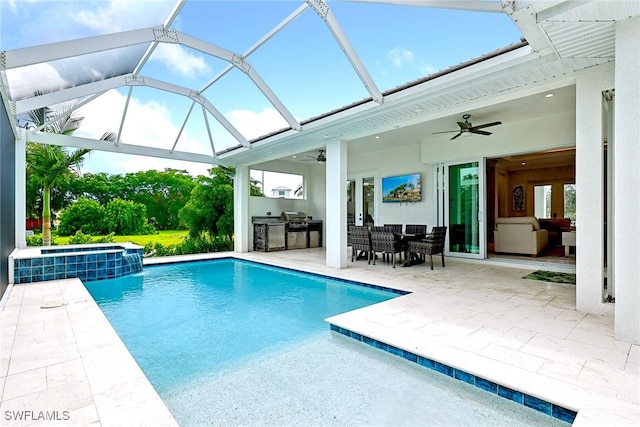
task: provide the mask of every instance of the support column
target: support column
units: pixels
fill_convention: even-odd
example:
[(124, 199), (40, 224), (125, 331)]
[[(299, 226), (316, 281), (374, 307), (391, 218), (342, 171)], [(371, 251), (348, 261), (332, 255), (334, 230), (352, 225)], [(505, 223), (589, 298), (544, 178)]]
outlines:
[(637, 115), (640, 110), (640, 35), (640, 17), (616, 22), (615, 107), (615, 138), (614, 147), (615, 169), (613, 173), (615, 190), (614, 211), (615, 289), (615, 330), (617, 339), (640, 345), (640, 284), (638, 270), (640, 263), (640, 235), (638, 228), (640, 221), (640, 202), (638, 184), (640, 180), (640, 122)]
[(22, 249), (27, 247), (26, 240), (26, 136), (23, 129), (16, 138), (15, 145), (15, 242), (16, 248)]
[(576, 212), (577, 223), (576, 244), (576, 272), (577, 276), (576, 297), (577, 310), (593, 313), (604, 313), (607, 309), (603, 303), (604, 267), (604, 223), (604, 172), (602, 91), (607, 88), (606, 79), (598, 69), (583, 73), (577, 80), (576, 85)]
[(347, 268), (347, 230), (346, 207), (347, 155), (347, 143), (342, 141), (333, 141), (326, 144), (326, 215), (326, 245), (326, 266), (337, 268)]
[(249, 217), (250, 172), (248, 166), (237, 166), (234, 182), (234, 250), (237, 252), (249, 252), (249, 247), (250, 224)]

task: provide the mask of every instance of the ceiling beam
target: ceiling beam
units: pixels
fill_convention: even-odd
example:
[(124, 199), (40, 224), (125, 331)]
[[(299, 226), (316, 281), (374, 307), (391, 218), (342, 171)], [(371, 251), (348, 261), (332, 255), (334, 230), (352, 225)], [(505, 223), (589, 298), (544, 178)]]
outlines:
[(198, 93), (190, 89), (180, 86), (159, 80), (142, 76), (134, 76), (129, 74), (83, 85), (22, 100), (16, 102), (16, 114), (17, 114), (60, 103), (73, 100), (96, 93), (125, 86), (146, 86), (173, 93), (187, 97), (204, 106), (235, 139), (242, 145), (248, 147), (250, 145), (246, 138), (230, 123), (222, 113), (218, 110), (204, 97)]
[(42, 132), (27, 132), (26, 137), (27, 141), (45, 144), (87, 149), (101, 151), (160, 158), (173, 160), (177, 160), (209, 164), (217, 164), (215, 157), (210, 155), (173, 151), (144, 146), (124, 144), (115, 145), (111, 142), (74, 136)]
[(363, 63), (329, 7), (324, 0), (305, 0), (316, 12), (325, 23), (339, 45), (372, 98), (376, 103), (383, 103), (383, 96)]
[(352, 2), (373, 3), (393, 5), (406, 6), (427, 7), (432, 8), (471, 11), (482, 12), (501, 13), (504, 11), (500, 1), (472, 0), (338, 0), (341, 1)]

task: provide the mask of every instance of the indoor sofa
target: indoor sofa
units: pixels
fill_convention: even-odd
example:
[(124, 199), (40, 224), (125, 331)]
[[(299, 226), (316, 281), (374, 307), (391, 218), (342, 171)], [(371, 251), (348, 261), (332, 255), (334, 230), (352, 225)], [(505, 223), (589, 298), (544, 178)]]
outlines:
[(494, 242), (494, 251), (497, 253), (508, 253), (530, 255), (535, 258), (548, 245), (548, 234), (547, 230), (541, 229), (538, 220), (534, 217), (504, 217), (495, 219)]

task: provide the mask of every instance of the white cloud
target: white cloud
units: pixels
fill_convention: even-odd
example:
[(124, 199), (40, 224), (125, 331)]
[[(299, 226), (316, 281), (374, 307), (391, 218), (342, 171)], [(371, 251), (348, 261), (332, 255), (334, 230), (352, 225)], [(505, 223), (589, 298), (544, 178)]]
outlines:
[(172, 73), (184, 76), (189, 78), (193, 78), (197, 75), (204, 75), (210, 73), (210, 68), (205, 61), (204, 57), (196, 55), (188, 51), (182, 46), (174, 44), (160, 43), (155, 50), (151, 57), (152, 60), (163, 63)]
[(234, 110), (229, 112), (227, 116), (229, 120), (238, 130), (242, 134), (249, 140), (265, 135), (280, 129), (289, 127), (289, 125), (283, 117), (273, 108), (265, 108), (261, 111), (257, 112), (246, 110)]
[(414, 56), (413, 52), (401, 47), (397, 46), (391, 50), (387, 54), (387, 58), (391, 60), (393, 64), (396, 68), (401, 68), (406, 63), (412, 62)]
[(110, 1), (92, 2), (86, 3), (86, 9), (82, 9), (83, 2), (73, 2), (74, 12), (66, 16), (73, 20), (79, 25), (92, 29), (101, 34), (111, 33), (124, 30), (162, 24), (176, 1), (146, 1), (112, 0)]

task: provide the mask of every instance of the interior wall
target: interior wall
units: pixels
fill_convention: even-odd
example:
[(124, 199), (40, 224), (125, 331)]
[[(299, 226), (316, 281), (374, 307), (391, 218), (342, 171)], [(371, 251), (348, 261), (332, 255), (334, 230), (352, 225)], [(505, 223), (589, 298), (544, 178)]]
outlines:
[[(575, 183), (575, 165), (571, 166), (567, 166), (548, 168), (543, 168), (519, 171), (502, 171), (503, 180), (504, 184), (497, 188), (501, 194), (498, 198), (498, 211), (508, 217), (529, 216), (534, 216), (534, 186), (552, 184), (551, 216), (560, 218), (564, 217), (563, 213), (564, 207), (564, 184), (569, 183)], [(511, 198), (511, 190), (518, 185), (522, 185), (525, 190), (525, 203), (524, 210), (520, 211), (514, 210)]]
[(0, 187), (2, 190), (0, 193), (0, 298), (4, 295), (9, 283), (8, 268), (9, 256), (15, 247), (15, 137), (11, 129), (10, 121), (9, 121), (4, 102), (0, 102)]

